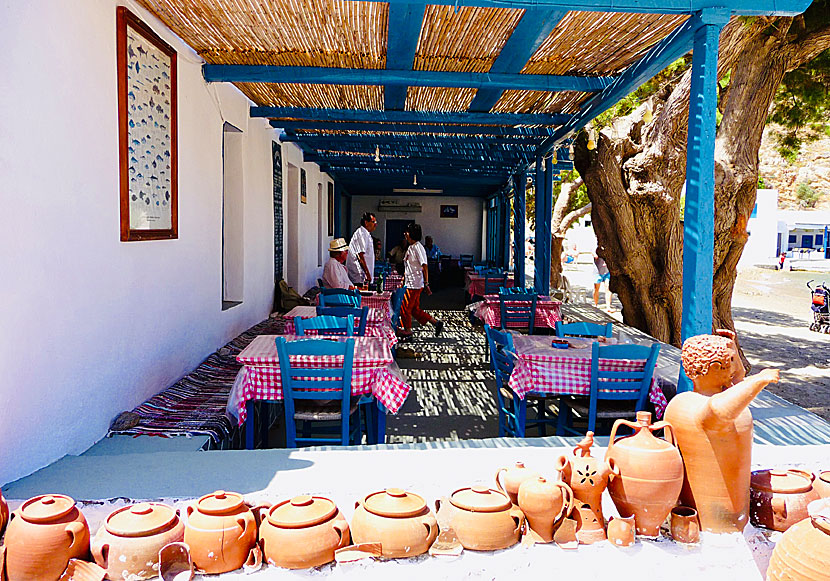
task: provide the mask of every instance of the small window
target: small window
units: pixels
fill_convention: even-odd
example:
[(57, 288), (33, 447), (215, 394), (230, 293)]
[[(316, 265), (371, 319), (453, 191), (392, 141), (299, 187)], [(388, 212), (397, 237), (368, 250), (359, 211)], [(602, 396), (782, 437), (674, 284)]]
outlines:
[(802, 235), (801, 246), (803, 248), (813, 248), (813, 235)]
[(793, 244), (797, 243), (797, 237), (798, 236), (790, 234), (788, 238), (788, 243)]
[(816, 235), (815, 236), (815, 247), (823, 247), (824, 242), (824, 238), (823, 234), (818, 234)]

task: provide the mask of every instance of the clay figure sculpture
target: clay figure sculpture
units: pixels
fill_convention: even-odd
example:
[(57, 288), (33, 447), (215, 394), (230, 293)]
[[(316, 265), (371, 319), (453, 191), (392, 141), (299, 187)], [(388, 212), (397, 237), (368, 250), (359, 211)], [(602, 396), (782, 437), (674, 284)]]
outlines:
[(753, 436), (752, 415), (748, 408), (752, 400), (770, 383), (777, 382), (780, 374), (774, 369), (767, 369), (747, 378), (734, 340), (735, 334), (728, 330), (718, 330), (716, 335), (701, 335), (689, 338), (683, 343), (682, 356), (684, 370), (694, 384), (694, 391), (681, 393), (670, 401), (663, 418), (673, 426), (685, 468), (685, 479), (680, 498), (683, 504), (697, 509), (702, 530), (717, 533), (739, 532), (743, 530), (749, 519), (751, 446)]
[(767, 572), (767, 581), (817, 581), (827, 579), (830, 568), (830, 499), (823, 498), (811, 502), (808, 506), (809, 517), (790, 527), (781, 537), (774, 548)]
[[(518, 504), (518, 491), (521, 484), (527, 480), (539, 477), (540, 474), (526, 467), (523, 462), (516, 462), (515, 465), (509, 468), (503, 467), (496, 471), (495, 479), (498, 490), (508, 495), (513, 504)], [(504, 472), (504, 477), (500, 479), (502, 472)]]

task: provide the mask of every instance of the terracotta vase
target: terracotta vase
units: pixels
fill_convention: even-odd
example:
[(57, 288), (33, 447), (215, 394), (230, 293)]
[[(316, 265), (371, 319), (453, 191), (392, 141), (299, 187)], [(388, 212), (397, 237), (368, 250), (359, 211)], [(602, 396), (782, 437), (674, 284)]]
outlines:
[(191, 557), (196, 567), (208, 574), (218, 574), (239, 569), (249, 558), (257, 543), (257, 523), (251, 510), (245, 504), (242, 495), (234, 492), (217, 491), (199, 498), (194, 504), (187, 507), (187, 520), (184, 533), (184, 542), (189, 546)]
[(525, 480), (520, 486), (518, 494), (518, 504), (526, 519), (529, 527), (546, 543), (551, 542), (556, 528), (564, 517), (570, 514), (573, 507), (573, 493), (569, 486), (562, 482), (552, 482), (540, 476), (536, 478)]
[[(516, 462), (514, 466), (508, 468), (504, 467), (496, 471), (495, 478), (497, 488), (508, 496), (513, 504), (518, 504), (518, 492), (521, 485), (524, 481), (541, 476), (538, 472), (526, 468), (523, 462)], [(502, 473), (504, 473), (503, 478), (500, 478)]]
[(349, 525), (334, 502), (324, 497), (302, 495), (281, 502), (270, 508), (260, 527), (260, 536), (265, 557), (269, 564), (290, 569), (301, 569), (314, 567), (332, 562), (335, 558), (335, 551), (350, 544), (351, 540)]
[(670, 531), (673, 541), (684, 544), (694, 544), (699, 542), (700, 538), (700, 528), (697, 511), (693, 508), (681, 506), (677, 506), (672, 509), (670, 515)]
[[(683, 483), (684, 470), (680, 453), (674, 442), (672, 426), (666, 422), (651, 423), (651, 412), (637, 412), (637, 423), (621, 419), (615, 421), (610, 438), (610, 444), (606, 453), (606, 459), (618, 468), (620, 474), (609, 483), (609, 493), (621, 516), (634, 516), (638, 535), (654, 538), (659, 535), (659, 528), (677, 502)], [(627, 426), (635, 430), (635, 434), (614, 440), (619, 426)], [(662, 428), (671, 442), (655, 437), (652, 432)]]
[(122, 579), (129, 578), (133, 580), (147, 579), (159, 576), (159, 553), (167, 544), (184, 541), (184, 525), (179, 517), (178, 511), (163, 503), (145, 502), (120, 508), (110, 513), (96, 534), (91, 547), (94, 558), (97, 564), (107, 570), (108, 577), (112, 579)]
[(819, 473), (813, 484), (814, 488), (819, 494), (821, 498), (826, 498), (830, 497), (830, 471), (824, 471)]
[(424, 499), (418, 495), (395, 487), (370, 494), (357, 503), (351, 525), (352, 538), (355, 544), (380, 542), (382, 546), (382, 556), (389, 558), (411, 557), (425, 553), (439, 533), (436, 517), (433, 512), (429, 510)]
[(0, 537), (2, 536), (9, 518), (9, 511), (8, 506), (4, 499), (2, 495), (2, 489), (0, 489)]
[(792, 526), (781, 536), (773, 551), (767, 571), (767, 581), (815, 581), (827, 579), (830, 568), (830, 499), (818, 499), (808, 505), (808, 517)]
[(750, 496), (750, 519), (753, 525), (783, 532), (796, 523), (808, 517), (807, 508), (809, 503), (820, 498), (819, 493), (813, 487), (813, 473), (797, 470), (761, 470), (752, 472)]
[(635, 521), (633, 516), (625, 517), (621, 517), (617, 516), (610, 519), (607, 526), (607, 537), (609, 542), (616, 547), (627, 547), (634, 544), (636, 537)]
[[(449, 499), (453, 509), (450, 520), (450, 525), (455, 531), (464, 549), (481, 551), (502, 549), (512, 546), (519, 541), (525, 518), (521, 510), (511, 503), (510, 499), (505, 493), (482, 486), (475, 486), (456, 490)], [(440, 508), (440, 502), (436, 501), (436, 507)]]
[(577, 536), (582, 544), (589, 544), (606, 539), (605, 522), (601, 506), (602, 493), (608, 485), (609, 480), (614, 478), (619, 472), (611, 461), (592, 457), (590, 450), (594, 441), (593, 432), (587, 432), (585, 438), (575, 447), (571, 456), (560, 456), (557, 462), (557, 469), (561, 471), (563, 480), (573, 490), (575, 511), (574, 516), (577, 521)]
[(5, 561), (7, 581), (58, 581), (71, 558), (86, 559), (89, 554), (90, 535), (87, 522), (72, 498), (62, 495), (43, 495), (30, 498), (17, 510), (12, 513), (5, 534)]

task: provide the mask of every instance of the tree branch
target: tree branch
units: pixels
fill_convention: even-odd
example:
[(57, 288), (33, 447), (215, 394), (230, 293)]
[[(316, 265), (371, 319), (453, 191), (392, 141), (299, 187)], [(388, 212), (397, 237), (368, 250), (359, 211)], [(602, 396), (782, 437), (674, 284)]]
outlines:
[(564, 234), (575, 220), (589, 213), (592, 208), (592, 203), (588, 203), (587, 205), (571, 212), (565, 216), (557, 229), (557, 233)]

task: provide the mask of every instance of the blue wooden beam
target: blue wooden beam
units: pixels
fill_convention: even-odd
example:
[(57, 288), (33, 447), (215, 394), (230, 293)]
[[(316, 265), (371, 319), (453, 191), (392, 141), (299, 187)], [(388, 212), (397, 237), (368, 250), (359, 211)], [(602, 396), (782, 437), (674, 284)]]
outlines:
[[(422, 169), (381, 167), (372, 168), (368, 167), (340, 166), (320, 163), (321, 171), (332, 174), (358, 176), (406, 176), (411, 184), (413, 175), (424, 176), (442, 176), (442, 183), (452, 184), (450, 179), (457, 178), (456, 183), (465, 183), (495, 185), (499, 185), (510, 175), (508, 171), (492, 171), (468, 170), (452, 168), (432, 168), (427, 171)], [(424, 185), (419, 182), (419, 187)]]
[(527, 175), (524, 170), (514, 175), (513, 182), (514, 186), (513, 209), (513, 213), (514, 225), (513, 229), (514, 237), (514, 274), (515, 286), (524, 288), (525, 284), (525, 243), (526, 199)]
[(283, 132), (280, 136), (280, 141), (287, 142), (303, 142), (311, 144), (320, 143), (351, 143), (374, 147), (375, 145), (428, 144), (439, 146), (446, 144), (471, 145), (499, 145), (535, 148), (546, 137), (542, 135), (512, 136), (502, 136), (480, 135), (473, 136), (457, 135), (425, 135), (411, 134), (401, 135), (379, 134), (299, 134), (293, 132)]
[(427, 134), (486, 135), (531, 136), (550, 135), (554, 132), (544, 128), (528, 128), (522, 127), (482, 125), (476, 126), (449, 125), (362, 123), (350, 122), (308, 121), (286, 121), (269, 121), (272, 127), (288, 130), (328, 130), (362, 132), (416, 133)]
[(401, 123), (475, 124), (480, 125), (540, 125), (559, 126), (570, 120), (572, 116), (565, 114), (527, 114), (505, 113), (464, 112), (393, 111), (320, 108), (255, 106), (250, 108), (251, 118), (296, 119), (319, 121), (384, 122)]
[[(527, 10), (507, 41), (490, 69), (490, 73), (519, 73), (565, 15), (567, 11), (549, 10)], [(496, 104), (503, 92), (497, 89), (484, 88), (479, 90), (470, 105), (470, 111), (488, 111)]]
[[(386, 69), (408, 70), (412, 68), (419, 38), (426, 6), (422, 4), (390, 4), (388, 17), (387, 38)], [(407, 86), (398, 85), (384, 87), (384, 109), (389, 110), (399, 110), (404, 108), (407, 96)]]
[(589, 92), (602, 90), (613, 82), (614, 77), (563, 76), (538, 74), (505, 74), (493, 73), (374, 69), (356, 69), (342, 68), (262, 65), (226, 65), (206, 64), (202, 66), (205, 81), (214, 82), (289, 83), (376, 86), (405, 86), (472, 88), (491, 88), (503, 90), (564, 91), (578, 91)]
[[(409, 159), (457, 160), (475, 162), (484, 161), (497, 161), (517, 164), (523, 161), (532, 160), (532, 152), (516, 150), (480, 149), (469, 149), (449, 147), (430, 148), (425, 146), (417, 147), (400, 146), (393, 148), (384, 147), (382, 151), (378, 146), (380, 161), (401, 161)], [(374, 160), (373, 151), (370, 147), (366, 148), (346, 148), (338, 145), (330, 146), (321, 144), (316, 147), (316, 151), (306, 153), (307, 160), (311, 160), (310, 156), (330, 157), (335, 156), (350, 156), (355, 159)]]

